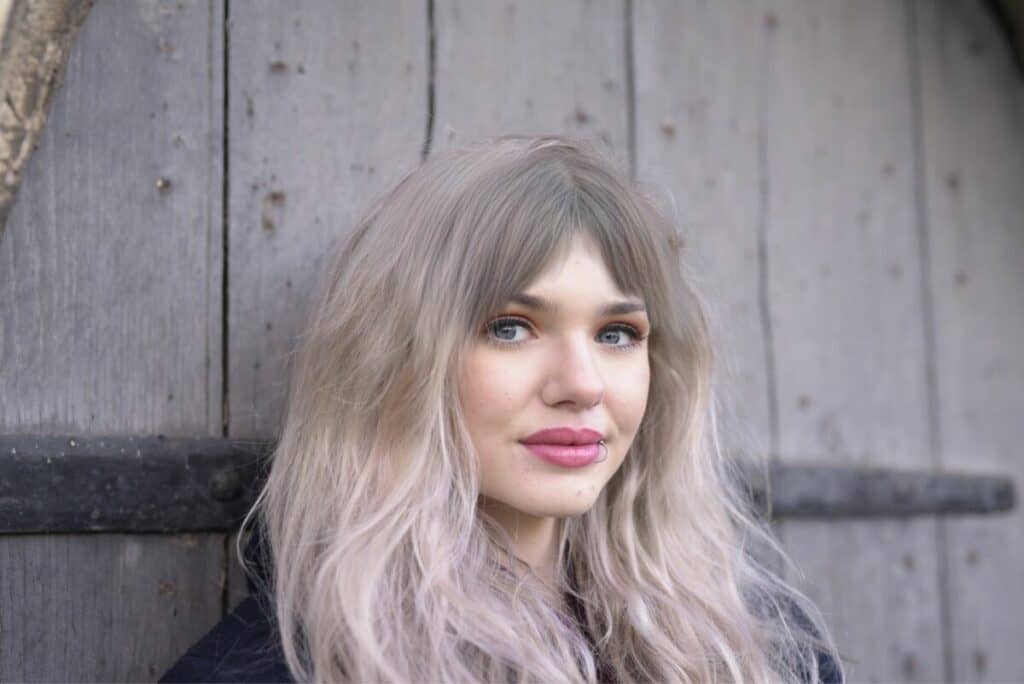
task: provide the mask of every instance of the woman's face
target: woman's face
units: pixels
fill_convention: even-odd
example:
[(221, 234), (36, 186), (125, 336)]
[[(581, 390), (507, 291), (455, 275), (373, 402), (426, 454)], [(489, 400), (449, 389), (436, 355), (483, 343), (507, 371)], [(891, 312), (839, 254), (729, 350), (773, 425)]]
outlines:
[[(622, 463), (644, 415), (649, 390), (648, 319), (644, 310), (615, 313), (602, 312), (605, 307), (622, 302), (644, 303), (617, 290), (594, 244), (576, 237), (563, 262), (553, 264), (522, 293), (550, 305), (550, 310), (512, 301), (488, 320), (487, 329), (477, 335), (460, 377), (461, 406), (480, 460), (481, 492), (489, 506), (538, 517), (577, 516), (587, 511)], [(589, 428), (604, 435), (608, 459), (579, 467), (560, 466), (541, 458), (519, 441), (539, 431), (554, 427)]]

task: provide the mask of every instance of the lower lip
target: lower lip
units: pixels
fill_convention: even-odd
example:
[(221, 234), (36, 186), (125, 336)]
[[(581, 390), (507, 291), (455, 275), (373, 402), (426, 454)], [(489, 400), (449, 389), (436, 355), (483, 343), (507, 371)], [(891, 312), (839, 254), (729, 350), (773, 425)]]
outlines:
[(600, 443), (573, 445), (543, 444), (522, 444), (529, 450), (540, 458), (550, 463), (563, 467), (580, 467), (588, 465), (596, 461), (600, 453)]

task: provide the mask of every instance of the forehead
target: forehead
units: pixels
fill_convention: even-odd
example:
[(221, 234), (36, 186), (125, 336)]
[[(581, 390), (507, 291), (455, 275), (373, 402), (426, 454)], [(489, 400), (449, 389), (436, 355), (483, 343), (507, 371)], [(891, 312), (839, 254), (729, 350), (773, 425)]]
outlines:
[(562, 311), (561, 300), (577, 302), (593, 301), (600, 304), (602, 314), (612, 315), (646, 310), (642, 299), (622, 292), (616, 284), (596, 244), (579, 236), (575, 236), (561, 255), (553, 259), (543, 272), (521, 291), (510, 296), (508, 301), (533, 309), (549, 313), (558, 313)]

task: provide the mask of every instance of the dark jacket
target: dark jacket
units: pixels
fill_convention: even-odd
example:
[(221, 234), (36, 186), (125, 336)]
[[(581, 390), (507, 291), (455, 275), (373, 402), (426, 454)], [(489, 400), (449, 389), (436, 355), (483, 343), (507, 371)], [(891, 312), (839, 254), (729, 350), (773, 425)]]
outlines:
[[(158, 682), (295, 682), (285, 664), (268, 597), (259, 591), (250, 577), (246, 577), (249, 596), (240, 602), (238, 606), (189, 649), (162, 677)], [(265, 581), (270, 574), (262, 561), (262, 537), (253, 533), (244, 552), (246, 561), (251, 564), (258, 577)]]
[[(160, 679), (159, 683), (192, 682), (295, 682), (285, 664), (268, 597), (258, 591), (252, 580), (246, 577), (250, 595), (186, 652)], [(262, 562), (261, 539), (258, 534), (253, 534), (245, 550), (245, 557), (261, 580), (268, 578), (268, 571)], [(819, 677), (827, 684), (842, 684), (831, 658), (824, 654), (820, 659)], [(581, 605), (567, 596), (577, 615), (577, 620), (582, 620)], [(806, 624), (808, 618), (797, 609), (793, 617)], [(600, 672), (601, 681), (610, 681), (607, 672)]]

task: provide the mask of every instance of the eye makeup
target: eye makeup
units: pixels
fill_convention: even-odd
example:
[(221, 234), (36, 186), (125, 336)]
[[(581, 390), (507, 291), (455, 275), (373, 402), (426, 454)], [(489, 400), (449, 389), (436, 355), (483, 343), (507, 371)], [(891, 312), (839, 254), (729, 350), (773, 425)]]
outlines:
[[(517, 347), (524, 344), (526, 340), (512, 341), (502, 340), (493, 336), (492, 332), (498, 328), (520, 326), (528, 329), (533, 327), (531, 323), (522, 317), (503, 315), (492, 320), (485, 326), (481, 332), (486, 338), (488, 342), (498, 347), (504, 348)], [(616, 351), (630, 351), (642, 346), (647, 337), (635, 326), (624, 323), (611, 323), (601, 328), (601, 334), (609, 332), (625, 333), (633, 339), (627, 344), (617, 345), (619, 344), (605, 345)]]

